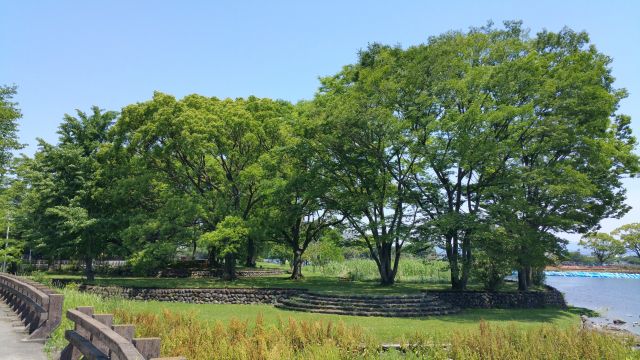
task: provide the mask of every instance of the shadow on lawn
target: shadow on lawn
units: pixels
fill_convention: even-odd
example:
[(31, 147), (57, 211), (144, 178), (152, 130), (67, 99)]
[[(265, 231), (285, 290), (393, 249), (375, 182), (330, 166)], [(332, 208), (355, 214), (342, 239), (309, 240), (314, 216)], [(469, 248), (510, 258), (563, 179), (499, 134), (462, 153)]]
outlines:
[(566, 309), (556, 308), (534, 309), (467, 309), (458, 314), (443, 316), (437, 318), (444, 321), (462, 324), (466, 324), (477, 323), (482, 320), (487, 321), (505, 321), (535, 323), (548, 323), (574, 319), (576, 314), (580, 311), (589, 309), (571, 308)]

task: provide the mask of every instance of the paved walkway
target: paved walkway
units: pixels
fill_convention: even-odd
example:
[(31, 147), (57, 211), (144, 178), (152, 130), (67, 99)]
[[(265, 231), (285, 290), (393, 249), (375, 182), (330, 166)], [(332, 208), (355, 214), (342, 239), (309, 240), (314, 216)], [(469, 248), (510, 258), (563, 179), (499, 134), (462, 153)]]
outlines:
[(27, 335), (18, 319), (8, 306), (4, 302), (0, 301), (0, 360), (46, 360), (47, 358), (43, 351), (43, 344), (38, 342), (26, 342), (20, 341), (27, 336)]

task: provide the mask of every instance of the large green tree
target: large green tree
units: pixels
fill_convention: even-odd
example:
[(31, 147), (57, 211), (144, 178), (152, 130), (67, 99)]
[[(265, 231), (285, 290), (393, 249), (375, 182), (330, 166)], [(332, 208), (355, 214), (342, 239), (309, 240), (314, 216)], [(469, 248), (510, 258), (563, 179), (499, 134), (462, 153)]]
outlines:
[(452, 288), (465, 289), (473, 262), (473, 242), (478, 240), (486, 226), (501, 226), (520, 242), (518, 262), (523, 269), (544, 265), (546, 253), (561, 251), (562, 241), (552, 234), (558, 231), (589, 231), (604, 217), (619, 216), (625, 212), (624, 191), (619, 179), (637, 171), (637, 159), (632, 152), (635, 141), (630, 134), (628, 117), (615, 114), (618, 102), (626, 93), (613, 88), (608, 59), (589, 45), (587, 35), (566, 29), (558, 33), (543, 32), (531, 39), (519, 22), (507, 22), (501, 30), (490, 25), (465, 32), (451, 32), (432, 38), (426, 43), (403, 51), (387, 50), (385, 55), (396, 59), (386, 63), (390, 77), (381, 81), (375, 94), (386, 102), (399, 122), (409, 122), (410, 152), (406, 159), (414, 159), (419, 166), (414, 172), (412, 188), (426, 221), (422, 228), (440, 240), (450, 264)]
[[(22, 116), (16, 102), (11, 101), (16, 94), (16, 86), (0, 86), (0, 202), (3, 206), (0, 210), (0, 217), (1, 229), (6, 231), (5, 237), (7, 237), (13, 224), (13, 220), (15, 211), (15, 198), (16, 194), (10, 190), (12, 181), (9, 175), (12, 171), (13, 165), (13, 151), (20, 149), (24, 146), (19, 143), (17, 134), (18, 128), (18, 120)], [(5, 271), (7, 262), (14, 262), (21, 257), (22, 243), (14, 238), (9, 238), (2, 242), (3, 245), (0, 251), (0, 257), (5, 265), (3, 269)]]
[[(156, 93), (151, 101), (124, 107), (120, 121), (116, 126), (117, 142), (145, 161), (148, 168), (163, 174), (165, 183), (169, 184), (175, 192), (188, 196), (198, 209), (199, 216), (195, 220), (200, 226), (203, 233), (214, 231), (221, 220), (232, 215), (249, 223), (255, 210), (262, 200), (266, 177), (260, 163), (262, 157), (275, 147), (280, 145), (286, 134), (281, 127), (291, 116), (294, 107), (285, 102), (251, 97), (246, 99), (222, 100), (195, 95), (188, 96), (181, 100), (162, 93)], [(250, 231), (245, 242), (246, 266), (255, 266), (257, 244)], [(235, 258), (238, 254), (225, 252), (225, 261), (235, 263)], [(216, 258), (215, 252), (221, 249), (211, 246), (211, 259)]]
[(532, 121), (524, 141), (516, 142), (512, 162), (503, 175), (504, 181), (496, 184), (488, 207), (499, 212), (492, 213), (519, 241), (517, 252), (520, 289), (525, 290), (532, 282), (532, 268), (545, 266), (549, 261), (548, 254), (561, 254), (563, 242), (554, 235), (560, 232), (584, 233), (596, 229), (603, 218), (623, 216), (629, 209), (624, 203), (626, 193), (620, 179), (638, 171), (638, 160), (633, 151), (635, 140), (630, 131), (628, 117), (616, 114), (618, 103), (627, 93), (623, 90), (614, 89), (609, 67), (610, 59), (588, 44), (588, 35), (565, 29), (558, 33), (542, 32), (526, 45), (530, 64), (521, 72), (528, 72), (527, 88), (520, 86), (509, 91), (509, 97), (527, 99), (532, 109)]
[(331, 186), (326, 202), (327, 207), (340, 211), (350, 226), (365, 243), (378, 268), (382, 285), (393, 285), (398, 269), (403, 246), (409, 239), (418, 221), (417, 209), (408, 184), (415, 171), (416, 157), (410, 153), (411, 141), (406, 135), (412, 125), (396, 113), (393, 100), (399, 89), (393, 78), (395, 61), (400, 50), (375, 45), (361, 53), (358, 64), (347, 66), (337, 75), (322, 79), (322, 86), (314, 101), (316, 110), (310, 113), (315, 119), (315, 151), (318, 157), (317, 163), (322, 169), (322, 175)]
[(59, 129), (59, 144), (52, 145), (40, 140), (39, 148), (33, 159), (25, 160), (24, 172), (20, 175), (28, 184), (28, 191), (21, 204), (20, 219), (25, 236), (34, 244), (39, 251), (51, 258), (71, 257), (85, 261), (86, 279), (93, 279), (93, 260), (104, 252), (110, 244), (118, 244), (120, 240), (111, 225), (110, 218), (111, 210), (106, 205), (104, 190), (110, 183), (110, 179), (102, 177), (104, 173), (98, 159), (101, 149), (108, 141), (108, 129), (116, 119), (117, 113), (110, 111), (104, 112), (94, 106), (89, 114), (78, 110), (76, 116), (66, 115)]
[(303, 258), (306, 250), (313, 242), (318, 241), (328, 230), (342, 222), (342, 218), (337, 216), (334, 211), (326, 206), (324, 201), (329, 190), (329, 186), (326, 180), (321, 177), (319, 170), (315, 163), (314, 149), (311, 143), (310, 133), (306, 131), (306, 124), (301, 120), (292, 125), (292, 135), (284, 145), (273, 150), (265, 164), (265, 169), (270, 175), (266, 189), (264, 205), (258, 215), (262, 220), (260, 225), (271, 240), (283, 244), (291, 250), (292, 268), (291, 279), (299, 279), (303, 277), (302, 270)]

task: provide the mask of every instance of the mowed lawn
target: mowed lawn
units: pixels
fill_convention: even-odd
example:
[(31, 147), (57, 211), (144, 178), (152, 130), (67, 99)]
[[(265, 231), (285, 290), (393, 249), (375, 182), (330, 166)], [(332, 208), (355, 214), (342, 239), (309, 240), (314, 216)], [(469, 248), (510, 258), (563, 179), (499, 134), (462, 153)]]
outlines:
[[(96, 277), (94, 281), (86, 283), (80, 275), (47, 275), (54, 279), (70, 279), (93, 285), (147, 288), (303, 288), (313, 292), (328, 294), (350, 294), (373, 295), (398, 294), (410, 294), (428, 290), (445, 290), (450, 289), (450, 284), (442, 282), (397, 282), (392, 286), (380, 286), (378, 281), (348, 281), (337, 278), (310, 273), (300, 280), (290, 280), (287, 275), (271, 276), (248, 278), (241, 278), (234, 281), (226, 281), (216, 278), (159, 278), (137, 277)], [(502, 287), (501, 291), (517, 291), (517, 284), (508, 282)], [(483, 288), (480, 284), (469, 284), (468, 289), (473, 290), (479, 290)]]

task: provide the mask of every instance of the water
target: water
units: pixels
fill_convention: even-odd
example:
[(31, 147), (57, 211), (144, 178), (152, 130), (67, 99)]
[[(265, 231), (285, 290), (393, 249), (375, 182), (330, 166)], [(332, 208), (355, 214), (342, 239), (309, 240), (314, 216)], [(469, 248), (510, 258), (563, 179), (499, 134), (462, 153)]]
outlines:
[(594, 310), (600, 313), (601, 317), (592, 319), (596, 323), (612, 323), (614, 319), (626, 320), (626, 324), (618, 326), (640, 335), (640, 290), (640, 280), (628, 278), (602, 278), (578, 277), (546, 276), (546, 283), (564, 293), (567, 303), (577, 307), (582, 307)]

